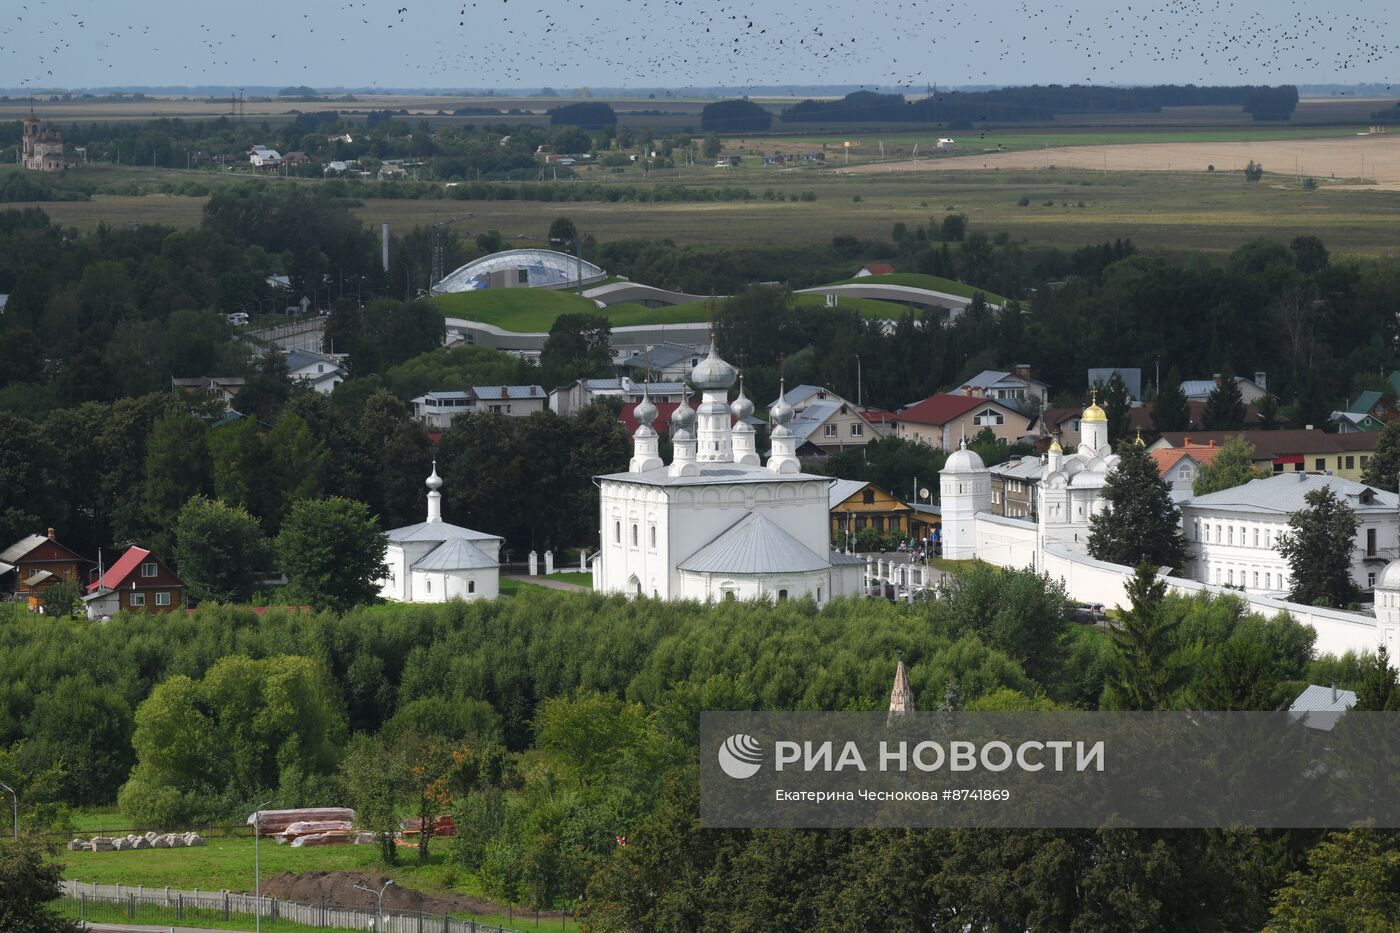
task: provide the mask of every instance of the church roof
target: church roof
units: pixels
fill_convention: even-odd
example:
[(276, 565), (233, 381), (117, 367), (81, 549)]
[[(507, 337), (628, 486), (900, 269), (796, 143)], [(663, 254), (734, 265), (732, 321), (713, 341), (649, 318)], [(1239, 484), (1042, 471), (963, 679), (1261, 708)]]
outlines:
[(468, 540), (461, 538), (454, 538), (443, 543), (412, 565), (413, 569), (439, 571), (494, 568), (498, 563), (489, 557)]
[(898, 662), (889, 703), (889, 713), (897, 715), (915, 712), (914, 697), (907, 676), (902, 657)]
[(713, 485), (755, 483), (775, 483), (801, 481), (818, 481), (831, 482), (829, 477), (803, 473), (777, 474), (763, 466), (714, 461), (701, 461), (696, 463), (697, 471), (694, 475), (672, 476), (666, 466), (640, 473), (622, 472), (600, 475), (596, 479), (635, 483), (653, 486)]
[(423, 522), (390, 530), (387, 534), (388, 540), (393, 543), (418, 542), (442, 542), (459, 539), (470, 541), (500, 541), (500, 537), (440, 521), (438, 522)]
[(830, 569), (830, 558), (818, 555), (789, 533), (758, 512), (750, 512), (680, 564), (678, 569), (691, 572), (729, 574), (798, 573)]

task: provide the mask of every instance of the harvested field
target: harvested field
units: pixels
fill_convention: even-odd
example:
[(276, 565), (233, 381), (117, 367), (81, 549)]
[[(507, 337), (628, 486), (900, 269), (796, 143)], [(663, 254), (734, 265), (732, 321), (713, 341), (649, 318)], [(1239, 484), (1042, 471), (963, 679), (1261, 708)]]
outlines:
[(1291, 178), (1296, 174), (1321, 179), (1371, 180), (1390, 189), (1400, 185), (1400, 133), (1390, 134), (1318, 139), (1232, 141), (1074, 146), (1014, 152), (987, 152), (934, 160), (868, 164), (835, 169), (843, 174), (971, 170), (1044, 170), (1048, 168), (1119, 172), (1206, 172), (1212, 164), (1217, 172), (1240, 172), (1250, 161), (1263, 165), (1268, 175)]

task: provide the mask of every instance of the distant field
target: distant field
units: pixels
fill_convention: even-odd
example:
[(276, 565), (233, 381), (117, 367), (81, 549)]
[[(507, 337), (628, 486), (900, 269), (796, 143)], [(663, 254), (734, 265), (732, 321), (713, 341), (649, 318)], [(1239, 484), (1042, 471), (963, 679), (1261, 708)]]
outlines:
[(638, 304), (624, 303), (601, 309), (591, 300), (565, 290), (522, 289), (490, 289), (437, 296), (433, 299), (447, 316), (477, 321), (517, 332), (547, 332), (559, 315), (567, 313), (590, 313), (605, 315), (614, 326), (663, 323), (690, 323), (707, 321), (710, 315), (708, 306), (700, 303), (666, 308), (651, 308)]

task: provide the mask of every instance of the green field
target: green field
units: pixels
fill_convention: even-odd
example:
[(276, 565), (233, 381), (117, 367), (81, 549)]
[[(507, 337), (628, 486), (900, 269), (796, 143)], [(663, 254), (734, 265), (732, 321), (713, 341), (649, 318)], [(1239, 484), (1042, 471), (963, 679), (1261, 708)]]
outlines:
[[(61, 852), (59, 856), (65, 878), (89, 883), (110, 884), (158, 889), (253, 892), (254, 840), (247, 836), (223, 838), (207, 838), (208, 846), (192, 849), (151, 849), (104, 852)], [(309, 848), (293, 848), (263, 839), (259, 845), (263, 881), (283, 872), (332, 871), (375, 871), (395, 880), (396, 885), (429, 893), (483, 896), (473, 877), (461, 872), (446, 861), (451, 840), (434, 840), (427, 864), (418, 863), (415, 849), (401, 849), (398, 866), (386, 867), (379, 860), (377, 845), (352, 845)], [(522, 926), (519, 916), (510, 922), (504, 912), (497, 914), (457, 914), (496, 924)], [(578, 929), (571, 921), (565, 929)], [(551, 925), (559, 929), (558, 918)]]
[(547, 332), (558, 316), (567, 313), (602, 314), (616, 327), (643, 324), (704, 322), (710, 319), (709, 305), (699, 303), (675, 307), (653, 308), (633, 303), (622, 303), (603, 308), (573, 292), (542, 289), (490, 289), (436, 296), (434, 300), (446, 316), (481, 322), (517, 332)]
[[(838, 307), (847, 310), (855, 310), (864, 318), (872, 320), (898, 320), (911, 311), (910, 307), (899, 303), (874, 299), (852, 297), (843, 295), (838, 298)], [(804, 294), (795, 296), (796, 305), (800, 308), (818, 308), (826, 306), (826, 296), (821, 294)]]

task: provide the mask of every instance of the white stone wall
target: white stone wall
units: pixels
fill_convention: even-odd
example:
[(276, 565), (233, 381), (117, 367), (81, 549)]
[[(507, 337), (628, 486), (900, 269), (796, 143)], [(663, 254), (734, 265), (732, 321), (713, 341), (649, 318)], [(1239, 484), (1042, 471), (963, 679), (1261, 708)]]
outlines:
[(412, 591), (415, 595), (414, 602), (427, 603), (439, 603), (455, 599), (472, 600), (497, 598), (499, 594), (499, 568), (486, 568), (482, 569), (443, 571), (411, 571)]

